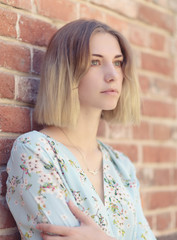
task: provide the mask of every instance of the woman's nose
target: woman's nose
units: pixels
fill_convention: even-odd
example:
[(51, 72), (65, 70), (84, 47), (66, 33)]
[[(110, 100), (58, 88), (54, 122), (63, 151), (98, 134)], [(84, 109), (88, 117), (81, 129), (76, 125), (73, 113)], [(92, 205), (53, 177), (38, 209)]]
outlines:
[(112, 66), (108, 68), (107, 69), (105, 72), (105, 74), (104, 78), (106, 82), (116, 81), (118, 76), (118, 74), (117, 70), (113, 67)]

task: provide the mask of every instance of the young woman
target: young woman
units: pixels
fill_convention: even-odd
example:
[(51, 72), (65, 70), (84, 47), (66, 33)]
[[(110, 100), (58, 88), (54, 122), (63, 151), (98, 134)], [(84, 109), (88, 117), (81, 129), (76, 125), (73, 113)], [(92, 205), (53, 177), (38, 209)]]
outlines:
[(114, 121), (123, 123), (130, 122), (139, 122), (139, 108), (140, 110), (138, 84), (134, 70), (132, 54), (128, 43), (121, 34), (104, 24), (94, 20), (77, 20), (62, 27), (53, 37), (48, 47), (44, 61), (39, 92), (35, 110), (35, 116), (38, 123), (46, 126), (40, 132), (34, 131), (22, 135), (15, 141), (7, 169), (9, 176), (7, 182), (7, 201), (10, 209), (16, 221), (23, 239), (32, 239), (57, 240), (61, 239), (72, 240), (79, 239), (92, 240), (96, 239), (109, 240), (113, 239), (124, 240), (154, 240), (155, 238), (142, 212), (139, 193), (139, 186), (134, 167), (127, 157), (98, 140), (96, 136), (100, 118), (110, 121)]

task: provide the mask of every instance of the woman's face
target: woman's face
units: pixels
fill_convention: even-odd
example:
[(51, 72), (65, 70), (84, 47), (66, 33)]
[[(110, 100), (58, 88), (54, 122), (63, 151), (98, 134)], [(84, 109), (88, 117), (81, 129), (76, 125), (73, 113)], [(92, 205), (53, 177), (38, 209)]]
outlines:
[(90, 44), (90, 50), (91, 58), (90, 67), (88, 71), (85, 75), (81, 80), (79, 84), (79, 96), (81, 108), (93, 108), (101, 110), (111, 110), (115, 108), (121, 93), (123, 78), (123, 74), (121, 66), (123, 61), (123, 56), (118, 42), (116, 38), (108, 33), (100, 32), (95, 34), (91, 37)]

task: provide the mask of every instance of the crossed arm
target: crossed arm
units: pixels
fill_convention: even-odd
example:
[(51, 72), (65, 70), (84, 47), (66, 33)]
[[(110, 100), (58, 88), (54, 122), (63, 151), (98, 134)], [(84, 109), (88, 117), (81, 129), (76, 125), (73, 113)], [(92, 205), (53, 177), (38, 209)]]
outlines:
[(95, 240), (99, 239), (106, 240), (115, 240), (115, 239), (107, 235), (100, 228), (91, 218), (87, 216), (80, 210), (70, 201), (69, 200), (68, 205), (73, 214), (80, 222), (80, 226), (78, 227), (72, 227), (60, 226), (49, 224), (38, 224), (36, 228), (41, 231), (41, 236), (43, 240), (59, 240), (64, 238), (66, 240)]

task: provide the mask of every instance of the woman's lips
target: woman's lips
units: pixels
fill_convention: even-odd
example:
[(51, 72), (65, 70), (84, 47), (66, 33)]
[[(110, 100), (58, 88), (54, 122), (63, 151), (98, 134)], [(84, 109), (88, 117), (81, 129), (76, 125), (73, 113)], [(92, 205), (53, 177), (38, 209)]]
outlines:
[(100, 92), (108, 95), (118, 95), (118, 90), (116, 89), (107, 89), (103, 91)]

